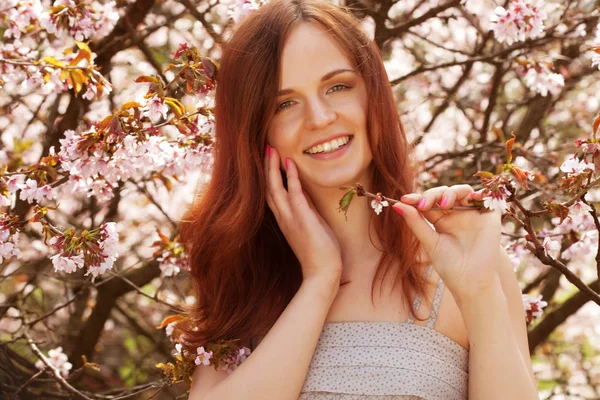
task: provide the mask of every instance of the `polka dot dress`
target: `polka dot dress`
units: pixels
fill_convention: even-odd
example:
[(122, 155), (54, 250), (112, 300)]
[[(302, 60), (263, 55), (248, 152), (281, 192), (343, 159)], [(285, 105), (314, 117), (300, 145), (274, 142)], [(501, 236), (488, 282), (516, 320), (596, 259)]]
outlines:
[[(444, 286), (440, 278), (436, 291), (431, 313), (427, 326), (415, 325), (412, 316), (405, 322), (326, 322), (313, 356), (299, 400), (466, 400), (468, 392), (468, 351), (448, 337), (433, 329)], [(413, 306), (417, 311), (421, 300), (418, 296)]]

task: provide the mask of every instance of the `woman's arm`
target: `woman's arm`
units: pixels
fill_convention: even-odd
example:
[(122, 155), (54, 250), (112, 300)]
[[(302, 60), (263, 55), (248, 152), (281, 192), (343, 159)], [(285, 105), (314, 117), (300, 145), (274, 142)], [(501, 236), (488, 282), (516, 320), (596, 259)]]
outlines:
[(339, 288), (339, 277), (330, 279), (317, 277), (304, 281), (296, 294), (282, 314), (256, 349), (231, 375), (224, 371), (215, 371), (212, 366), (200, 366), (196, 368), (190, 393), (188, 400), (235, 400), (239, 399), (252, 400), (296, 400), (299, 396), (303, 384), (327, 315)]
[[(474, 300), (466, 301), (456, 299), (467, 328), (470, 346), (469, 361), (469, 399), (474, 400), (484, 399), (489, 400), (497, 399), (538, 400), (536, 383), (532, 373), (527, 344), (525, 317), (519, 290), (515, 291), (507, 280), (506, 268), (514, 275), (512, 267), (507, 257), (500, 257), (499, 266), (499, 276), (497, 282), (486, 295)], [(514, 313), (523, 320), (519, 323), (515, 323)]]

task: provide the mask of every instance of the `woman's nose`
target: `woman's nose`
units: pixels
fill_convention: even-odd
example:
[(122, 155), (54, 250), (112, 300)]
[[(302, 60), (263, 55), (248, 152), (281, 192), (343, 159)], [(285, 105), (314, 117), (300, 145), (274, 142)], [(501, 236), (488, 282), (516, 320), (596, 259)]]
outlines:
[(333, 122), (336, 118), (336, 114), (332, 107), (328, 104), (326, 100), (320, 98), (316, 98), (308, 102), (307, 106), (305, 124), (306, 122), (306, 128), (311, 129), (316, 129), (323, 128)]

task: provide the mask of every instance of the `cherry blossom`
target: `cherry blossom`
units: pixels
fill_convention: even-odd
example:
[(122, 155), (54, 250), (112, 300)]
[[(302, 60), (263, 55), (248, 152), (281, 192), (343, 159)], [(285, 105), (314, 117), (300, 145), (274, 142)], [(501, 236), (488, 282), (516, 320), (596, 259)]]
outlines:
[(250, 349), (246, 347), (240, 347), (230, 354), (222, 359), (223, 363), (218, 370), (226, 370), (229, 374), (236, 370), (241, 363), (246, 360), (251, 353)]
[(233, 19), (236, 23), (240, 23), (250, 12), (257, 9), (267, 1), (265, 0), (234, 0), (234, 4), (230, 5), (228, 8), (228, 13), (229, 17)]
[(501, 7), (497, 7), (491, 19), (495, 23), (493, 27), (494, 35), (499, 42), (505, 42), (509, 45), (515, 42), (537, 37), (543, 33), (544, 25), (544, 21), (547, 17), (547, 13), (543, 10), (544, 0), (513, 0), (509, 2), (508, 9)]
[(522, 294), (523, 305), (526, 312), (526, 317), (527, 323), (531, 323), (534, 319), (540, 317), (543, 313), (542, 309), (547, 306), (547, 302), (542, 300), (542, 296), (540, 295), (534, 297), (528, 294)]
[(521, 69), (521, 74), (524, 74), (524, 80), (527, 87), (534, 92), (538, 93), (542, 96), (547, 96), (549, 92), (553, 95), (558, 95), (564, 86), (564, 78), (561, 74), (552, 72), (547, 63), (535, 63), (530, 66)]
[(13, 257), (20, 258), (22, 253), (16, 245), (19, 237), (19, 232), (17, 231), (11, 234), (10, 228), (7, 228), (0, 220), (0, 263), (1, 265), (4, 259), (8, 259)]
[(555, 240), (553, 240), (549, 237), (547, 235), (544, 239), (542, 246), (543, 246), (544, 251), (547, 256), (554, 256), (561, 248), (561, 243)]
[(175, 355), (175, 357), (184, 355), (183, 354), (183, 348), (181, 344), (180, 343), (176, 343), (175, 345), (176, 351), (174, 355)]
[(143, 110), (142, 114), (149, 117), (153, 120), (158, 120), (157, 116), (161, 116), (164, 119), (166, 119), (169, 108), (164, 102), (165, 101), (156, 95), (155, 96), (147, 100), (145, 106), (142, 106), (141, 110)]
[(82, 254), (70, 255), (66, 255), (56, 254), (50, 257), (50, 258), (54, 267), (54, 272), (64, 272), (69, 274), (74, 272), (84, 267), (84, 259)]
[[(69, 372), (72, 368), (72, 364), (68, 362), (68, 358), (66, 354), (64, 354), (61, 346), (57, 347), (57, 348), (49, 350), (48, 354), (48, 358), (49, 364), (56, 368), (59, 372), (62, 377), (68, 377)], [(35, 365), (38, 369), (43, 370), (47, 367), (42, 360), (37, 360)]]
[(489, 210), (501, 210), (503, 213), (508, 207), (507, 201), (510, 195), (510, 193), (506, 187), (502, 184), (498, 185), (492, 185), (496, 187), (492, 190), (489, 190), (487, 194), (483, 199), (483, 206)]
[(100, 227), (101, 238), (98, 244), (102, 251), (101, 255), (103, 259), (100, 265), (91, 265), (88, 267), (88, 271), (85, 275), (92, 274), (93, 279), (111, 269), (118, 256), (118, 247), (119, 237), (116, 228), (116, 223), (112, 222), (105, 223)]
[(177, 321), (176, 321), (168, 324), (165, 328), (165, 333), (167, 337), (171, 337), (174, 331), (175, 326), (177, 323)]
[(580, 160), (576, 157), (567, 158), (563, 163), (560, 168), (561, 171), (567, 174), (567, 176), (577, 175), (589, 170), (594, 172), (595, 168), (594, 163), (590, 163), (584, 160)]
[(210, 363), (210, 359), (211, 359), (213, 355), (212, 351), (205, 351), (204, 347), (202, 346), (197, 348), (197, 356), (194, 362), (195, 362), (196, 365), (209, 365)]
[(378, 196), (378, 197), (372, 200), (371, 202), (371, 206), (374, 211), (378, 215), (382, 212), (383, 208), (383, 207), (387, 207), (389, 205), (388, 201), (384, 200), (383, 200), (381, 196)]
[(41, 202), (45, 198), (49, 200), (55, 199), (57, 195), (54, 189), (49, 185), (44, 185), (38, 188), (38, 182), (33, 179), (27, 179), (26, 183), (20, 186), (21, 191), (19, 197), (22, 200), (30, 202), (28, 203), (37, 202)]

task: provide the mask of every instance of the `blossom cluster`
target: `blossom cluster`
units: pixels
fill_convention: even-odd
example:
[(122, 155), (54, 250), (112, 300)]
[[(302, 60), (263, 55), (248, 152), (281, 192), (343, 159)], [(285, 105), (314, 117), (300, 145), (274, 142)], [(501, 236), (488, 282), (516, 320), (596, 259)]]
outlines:
[(24, 46), (18, 46), (12, 43), (3, 44), (0, 41), (0, 56), (6, 61), (0, 64), (0, 85), (8, 92), (16, 94), (25, 94), (39, 88), (42, 94), (60, 93), (72, 89), (76, 95), (86, 89), (83, 95), (84, 99), (91, 100), (111, 92), (112, 88), (109, 82), (99, 71), (93, 60), (96, 56), (85, 43), (76, 41), (75, 45), (80, 48), (76, 53), (68, 50), (58, 54), (44, 57), (40, 60), (39, 52)]
[(38, 203), (45, 199), (50, 200), (56, 199), (57, 194), (54, 188), (48, 184), (41, 184), (36, 180), (29, 177), (26, 181), (24, 175), (15, 175), (8, 181), (9, 192), (13, 192), (20, 190), (19, 196), (20, 200), (26, 201), (30, 203), (36, 202)]
[(69, 230), (60, 235), (54, 236), (47, 242), (60, 252), (50, 257), (56, 272), (72, 273), (86, 266), (87, 268), (86, 276), (91, 274), (93, 279), (111, 269), (118, 256), (118, 243), (119, 239), (115, 222), (104, 222), (99, 229), (91, 231), (85, 231), (79, 236), (74, 235), (73, 231)]
[(115, 1), (108, 1), (104, 2), (85, 0), (56, 0), (51, 3), (43, 0), (5, 0), (0, 13), (0, 19), (9, 23), (4, 33), (4, 37), (18, 39), (31, 32), (31, 27), (36, 26), (50, 34), (59, 34), (64, 28), (75, 40), (82, 41), (95, 36), (100, 37), (104, 36), (112, 30), (119, 18)]
[(251, 353), (249, 348), (242, 346), (229, 347), (218, 359), (212, 350), (208, 350), (203, 346), (198, 347), (195, 354), (191, 354), (184, 349), (180, 343), (175, 344), (176, 351), (174, 355), (179, 360), (189, 360), (193, 359), (194, 365), (214, 365), (217, 370), (222, 370), (231, 373), (237, 369), (242, 362), (244, 362)]
[(554, 73), (552, 64), (545, 62), (540, 62), (525, 60), (519, 60), (519, 66), (517, 69), (518, 73), (523, 77), (525, 83), (530, 90), (545, 97), (549, 93), (553, 95), (558, 95), (564, 87), (564, 77), (559, 73)]
[(95, 144), (90, 144), (90, 139), (99, 137), (96, 128), (85, 132), (66, 131), (59, 154), (61, 160), (62, 168), (69, 173), (69, 180), (66, 184), (75, 192), (85, 193), (89, 196), (94, 195), (104, 201), (112, 198), (114, 189), (122, 182), (132, 179), (137, 180), (148, 178), (150, 174), (160, 172), (166, 175), (178, 175), (199, 166), (210, 167), (212, 163), (212, 158), (208, 147), (202, 144), (186, 148), (180, 144), (189, 142), (189, 137), (181, 137), (174, 143), (169, 142), (166, 138), (151, 129), (147, 131), (153, 135), (143, 138), (130, 134), (124, 134), (120, 138), (116, 135), (111, 135), (104, 140), (95, 140)]
[(499, 42), (505, 42), (509, 45), (515, 42), (524, 41), (528, 38), (535, 38), (542, 34), (544, 29), (544, 22), (547, 17), (547, 15), (543, 8), (544, 6), (544, 0), (511, 0), (506, 9), (500, 6), (496, 8), (492, 20), (495, 23), (493, 27), (493, 31), (496, 38)]
[[(11, 228), (7, 218), (2, 218), (0, 221), (0, 264), (2, 264), (3, 260), (15, 257), (19, 258), (22, 255), (17, 245), (19, 233), (15, 228)], [(2, 217), (2, 213), (0, 213), (0, 217)]]
[[(67, 355), (63, 353), (63, 349), (60, 346), (56, 348), (49, 350), (48, 355), (48, 360), (50, 365), (57, 369), (61, 376), (64, 378), (68, 376), (69, 372), (72, 368), (72, 364), (68, 360)], [(36, 367), (41, 370), (46, 370), (46, 364), (41, 360), (37, 360), (35, 364)]]
[(526, 320), (528, 325), (536, 318), (540, 317), (543, 313), (542, 309), (547, 306), (547, 302), (542, 300), (542, 295), (535, 296), (535, 297), (527, 294), (523, 294), (522, 297), (524, 308), (526, 312)]

